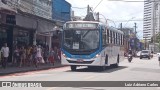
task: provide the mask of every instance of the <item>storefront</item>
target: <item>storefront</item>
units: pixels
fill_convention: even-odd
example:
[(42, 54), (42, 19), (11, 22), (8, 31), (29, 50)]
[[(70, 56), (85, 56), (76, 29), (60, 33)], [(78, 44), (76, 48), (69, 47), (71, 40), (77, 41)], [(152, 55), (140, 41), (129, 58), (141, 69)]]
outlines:
[(5, 28), (1, 27), (0, 28), (0, 43), (1, 41), (0, 45), (0, 49), (2, 47), (4, 42), (7, 42), (7, 33)]
[(32, 45), (33, 41), (32, 38), (33, 40), (33, 33), (30, 31), (22, 29), (15, 28), (13, 34), (13, 45), (16, 46), (20, 47), (23, 46), (28, 47), (26, 46)]

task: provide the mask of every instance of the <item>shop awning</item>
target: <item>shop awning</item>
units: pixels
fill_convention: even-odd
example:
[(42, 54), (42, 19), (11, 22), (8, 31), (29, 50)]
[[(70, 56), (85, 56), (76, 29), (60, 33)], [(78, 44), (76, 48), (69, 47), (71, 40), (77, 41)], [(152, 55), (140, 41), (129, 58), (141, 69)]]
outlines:
[(17, 11), (14, 9), (5, 4), (3, 4), (0, 0), (0, 11), (5, 10), (12, 13), (16, 13)]

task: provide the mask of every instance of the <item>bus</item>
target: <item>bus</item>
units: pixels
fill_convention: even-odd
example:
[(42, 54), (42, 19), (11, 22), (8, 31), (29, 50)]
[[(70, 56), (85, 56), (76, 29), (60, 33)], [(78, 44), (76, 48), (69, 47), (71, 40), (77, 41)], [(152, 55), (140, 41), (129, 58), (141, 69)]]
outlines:
[(112, 27), (109, 27), (99, 22), (93, 21), (69, 21), (64, 24), (62, 32), (62, 36), (61, 51), (62, 51), (61, 56), (61, 61), (62, 65), (68, 65), (70, 66), (72, 71), (75, 71), (77, 68), (77, 66), (86, 66), (90, 67), (95, 66), (102, 70), (105, 70), (106, 66), (111, 66), (118, 67), (120, 61), (122, 61), (124, 56), (124, 36), (123, 32)]

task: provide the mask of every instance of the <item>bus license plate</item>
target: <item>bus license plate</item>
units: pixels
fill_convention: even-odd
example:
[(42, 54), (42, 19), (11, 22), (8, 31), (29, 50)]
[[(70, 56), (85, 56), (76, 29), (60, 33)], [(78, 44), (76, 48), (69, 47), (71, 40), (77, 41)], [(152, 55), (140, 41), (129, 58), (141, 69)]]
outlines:
[(77, 62), (83, 62), (83, 60), (77, 60)]

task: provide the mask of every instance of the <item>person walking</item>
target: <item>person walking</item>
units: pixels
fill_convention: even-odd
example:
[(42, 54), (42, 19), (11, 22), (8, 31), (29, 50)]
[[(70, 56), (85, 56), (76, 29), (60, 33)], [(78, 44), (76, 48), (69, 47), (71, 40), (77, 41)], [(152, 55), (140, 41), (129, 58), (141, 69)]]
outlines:
[(55, 56), (54, 58), (55, 53), (53, 49), (52, 47), (49, 55), (49, 61), (54, 67), (55, 60)]
[(31, 53), (32, 51), (31, 58), (32, 62), (37, 68), (37, 56), (36, 58), (37, 50), (37, 46), (35, 45), (34, 44), (32, 49)]
[(9, 47), (7, 47), (7, 43), (4, 43), (4, 45), (1, 49), (2, 57), (2, 67), (5, 68), (6, 68), (7, 62), (9, 55)]
[(17, 46), (16, 46), (14, 51), (13, 54), (13, 59), (12, 64), (17, 66), (20, 61), (20, 59), (19, 50)]
[(32, 47), (30, 46), (28, 46), (26, 51), (27, 53), (26, 52), (27, 56), (26, 54), (27, 58), (26, 61), (28, 66), (32, 65), (31, 64), (32, 58)]
[(41, 63), (43, 57), (42, 56), (42, 50), (40, 45), (38, 45), (37, 49), (36, 58), (37, 56), (36, 67), (38, 67), (38, 64)]
[(47, 46), (44, 48), (44, 56), (43, 54), (45, 63), (49, 62), (48, 61), (47, 62), (49, 54), (49, 50)]
[(22, 65), (22, 64), (25, 65), (26, 63), (26, 50), (23, 45), (20, 50), (20, 63), (19, 67), (23, 66)]

